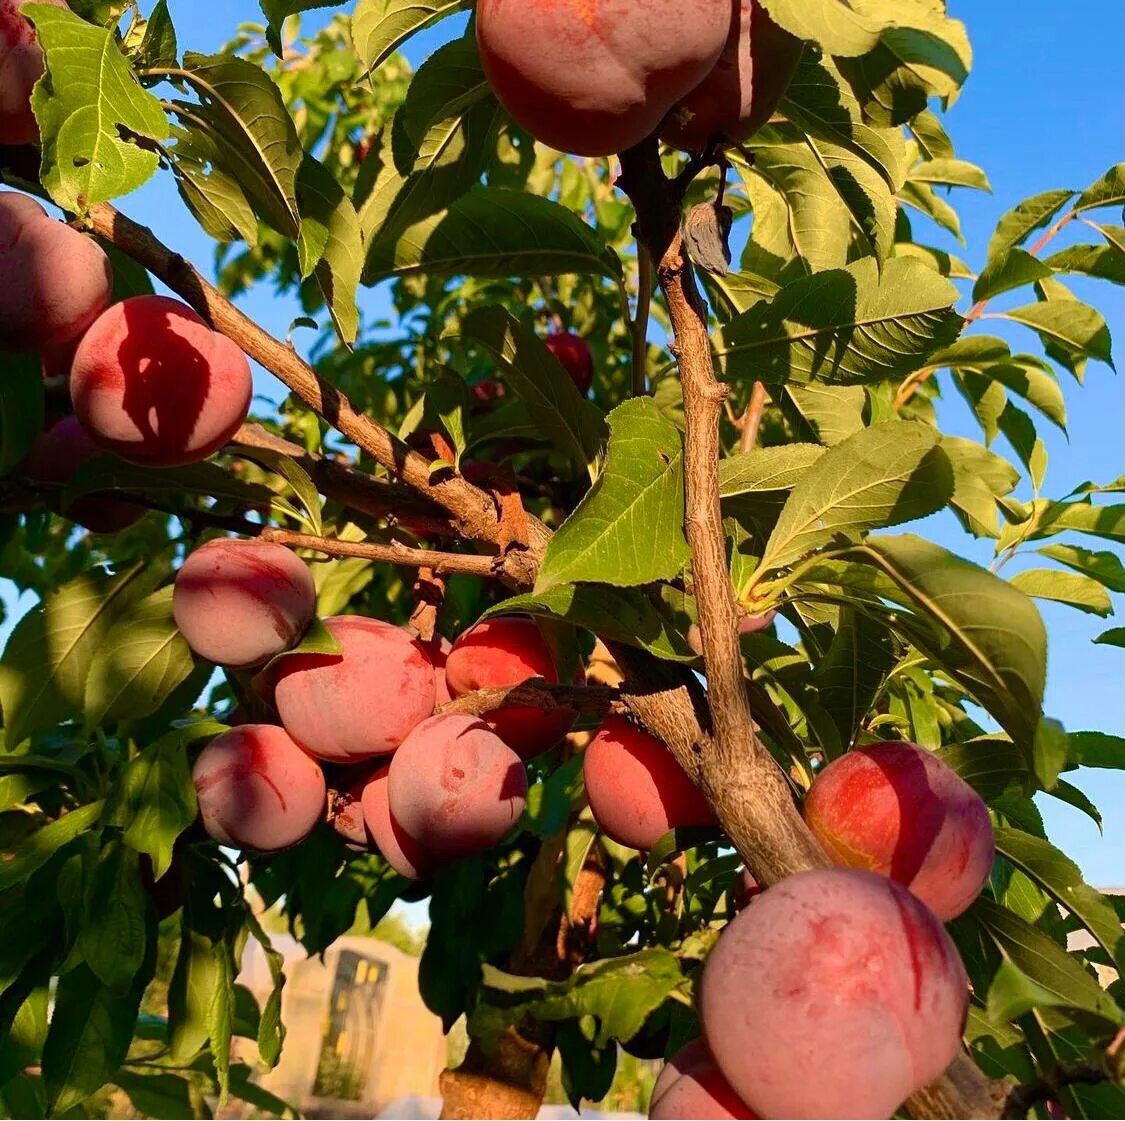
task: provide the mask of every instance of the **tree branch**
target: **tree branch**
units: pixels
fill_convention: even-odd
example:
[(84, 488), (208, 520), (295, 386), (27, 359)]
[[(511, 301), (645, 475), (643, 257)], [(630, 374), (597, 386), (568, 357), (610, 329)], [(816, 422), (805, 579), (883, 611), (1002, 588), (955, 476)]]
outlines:
[(759, 381), (755, 381), (753, 387), (749, 404), (739, 423), (740, 431), (739, 449), (743, 454), (751, 451), (757, 443), (762, 417), (768, 398), (768, 393), (764, 385)]
[(648, 331), (654, 282), (652, 258), (645, 246), (638, 241), (638, 292), (636, 312), (629, 321), (632, 348), (631, 363), (632, 396), (644, 396), (648, 390)]

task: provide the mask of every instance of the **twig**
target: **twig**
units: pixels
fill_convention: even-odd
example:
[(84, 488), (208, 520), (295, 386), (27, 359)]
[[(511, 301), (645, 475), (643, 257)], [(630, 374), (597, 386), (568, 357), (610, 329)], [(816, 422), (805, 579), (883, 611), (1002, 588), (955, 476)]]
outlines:
[(648, 331), (654, 282), (652, 257), (645, 246), (638, 241), (638, 291), (636, 311), (630, 320), (630, 329), (632, 349), (632, 396), (637, 397), (645, 395), (648, 391)]
[(753, 387), (749, 404), (739, 423), (740, 431), (739, 449), (743, 454), (751, 451), (756, 445), (760, 429), (763, 412), (768, 399), (768, 394), (764, 385), (759, 381), (755, 381)]
[(517, 685), (479, 690), (442, 705), (437, 712), (444, 714), (453, 713), (473, 715), (482, 715), (503, 707), (532, 707), (547, 713), (565, 709), (584, 715), (602, 716), (623, 699), (619, 689), (598, 685), (553, 685), (538, 677)]
[(1039, 1102), (1057, 1098), (1061, 1091), (1071, 1085), (1096, 1084), (1109, 1080), (1109, 1074), (1097, 1064), (1086, 1062), (1059, 1065), (1050, 1074), (1014, 1088), (1008, 1097), (1001, 1115), (1002, 1119), (1024, 1119), (1032, 1107)]

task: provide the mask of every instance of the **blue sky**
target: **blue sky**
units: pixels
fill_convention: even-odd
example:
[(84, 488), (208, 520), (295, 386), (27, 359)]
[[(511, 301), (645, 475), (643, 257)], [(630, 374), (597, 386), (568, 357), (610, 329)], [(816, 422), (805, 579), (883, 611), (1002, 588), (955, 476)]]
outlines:
[[(1054, 187), (1084, 187), (1121, 158), (1124, 127), (1121, 42), (1125, 36), (1125, 9), (1106, 0), (1077, 7), (1052, 0), (949, 0), (951, 14), (967, 21), (975, 57), (971, 79), (945, 120), (960, 157), (983, 165), (992, 183), (993, 195), (960, 190), (955, 197), (968, 247), (916, 218), (916, 237), (957, 253), (979, 269), (989, 236), (999, 216), (1022, 198)], [(1121, 625), (1046, 604), (1041, 605), (1050, 635), (1047, 710), (1071, 730), (1097, 729), (1121, 735), (1125, 726), (1123, 651), (1091, 646), (1090, 639), (1108, 625)], [(1083, 480), (1108, 481), (1125, 471), (1125, 382), (1106, 367), (1091, 364), (1084, 389), (1077, 390), (1064, 373), (1070, 419), (1069, 441), (1049, 424), (1039, 424), (1051, 458), (1044, 494), (1060, 498)], [(1105, 817), (1105, 836), (1083, 815), (1050, 799), (1041, 799), (1052, 837), (1079, 862), (1090, 881), (1101, 885), (1125, 885), (1125, 774), (1101, 771), (1081, 773), (1076, 780), (1099, 805)], [(211, 261), (211, 246), (181, 205), (167, 176), (119, 203), (127, 215), (151, 225), (166, 242), (205, 268)], [(215, 50), (240, 22), (261, 19), (256, 0), (168, 0), (182, 49)], [(278, 297), (264, 284), (240, 303), (262, 326), (283, 337), (299, 311), (294, 301)], [(1072, 289), (1103, 311), (1114, 334), (1114, 361), (1125, 366), (1120, 293), (1106, 285), (1075, 282)], [(991, 557), (989, 543), (973, 544), (949, 518), (936, 518), (921, 531), (982, 563)], [(979, 428), (954, 392), (939, 407), (944, 429), (976, 438)], [(459, 25), (453, 21), (413, 40), (406, 52), (416, 65)], [(364, 316), (373, 320), (389, 312), (385, 294), (377, 289), (362, 294)], [(1027, 349), (1036, 349), (1036, 339), (993, 321), (981, 326)], [(32, 605), (30, 600), (12, 603), (11, 590), (0, 587), (10, 617), (0, 630), (0, 640), (5, 640), (12, 620)], [(255, 388), (271, 400), (281, 397), (279, 384), (258, 370)], [(1091, 231), (1083, 229), (1072, 240), (1097, 240)]]

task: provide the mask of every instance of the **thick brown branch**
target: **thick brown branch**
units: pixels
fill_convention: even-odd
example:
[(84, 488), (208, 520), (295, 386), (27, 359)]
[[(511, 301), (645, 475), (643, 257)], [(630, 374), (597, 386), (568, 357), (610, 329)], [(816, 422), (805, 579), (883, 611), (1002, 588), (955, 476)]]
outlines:
[(540, 678), (533, 678), (518, 685), (479, 690), (442, 705), (438, 711), (444, 714), (452, 713), (481, 715), (505, 706), (535, 708), (545, 712), (568, 709), (580, 714), (598, 716), (604, 715), (622, 698), (618, 689), (595, 685), (552, 685)]

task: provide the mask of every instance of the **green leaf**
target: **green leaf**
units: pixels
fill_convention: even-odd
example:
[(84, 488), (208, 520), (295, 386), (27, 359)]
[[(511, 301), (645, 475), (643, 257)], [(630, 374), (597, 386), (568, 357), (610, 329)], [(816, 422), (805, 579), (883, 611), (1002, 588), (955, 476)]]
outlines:
[(995, 380), (1022, 397), (1065, 432), (1067, 420), (1065, 398), (1055, 376), (1031, 362), (1021, 362), (1018, 354), (1013, 361), (998, 363), (982, 368), (981, 376)]
[(516, 596), (490, 608), (481, 618), (513, 613), (526, 613), (534, 616), (559, 619), (591, 631), (606, 640), (617, 641), (645, 649), (662, 659), (692, 663), (697, 657), (684, 638), (658, 610), (643, 592), (595, 585), (555, 586), (546, 592)]
[(1125, 542), (1125, 505), (1096, 506), (1088, 502), (1061, 503), (1040, 501), (1035, 503), (1030, 524), (1012, 527), (1020, 534), (1021, 539), (1034, 540), (1053, 536), (1068, 531), (1080, 532), (1118, 542)]
[(234, 175), (224, 169), (221, 151), (222, 144), (218, 135), (200, 128), (183, 128), (174, 125), (171, 133), (174, 140), (172, 168), (180, 195), (203, 229), (211, 237), (223, 244), (243, 240), (251, 247), (257, 246), (258, 238), (258, 219), (242, 185)]
[(972, 296), (974, 302), (989, 300), (998, 295), (1052, 275), (1054, 270), (1048, 262), (1042, 261), (1020, 248), (1012, 247), (1002, 257), (991, 258), (974, 285)]
[(84, 703), (86, 680), (95, 657), (114, 624), (143, 592), (144, 566), (138, 566), (112, 579), (97, 571), (86, 572), (50, 595), (19, 622), (9, 639), (0, 667), (0, 705), (3, 709), (7, 742), (11, 749), (26, 737), (55, 727), (60, 721), (81, 712)]
[(684, 512), (683, 446), (680, 431), (663, 415), (652, 400), (644, 396), (625, 402), (608, 416), (610, 435), (605, 466), (595, 485), (550, 540), (535, 584), (538, 593), (560, 584), (587, 582), (629, 587), (677, 577), (691, 557), (683, 532)]
[(997, 537), (999, 533), (997, 499), (1012, 492), (1019, 480), (1019, 472), (1005, 459), (989, 451), (977, 442), (957, 437), (942, 436), (941, 445), (952, 465), (954, 476), (954, 491), (950, 504), (970, 532), (977, 536)]
[(564, 368), (535, 333), (523, 325), (499, 305), (477, 308), (460, 322), (459, 335), (484, 348), (504, 372), (505, 381), (515, 390), (544, 435), (578, 468), (591, 471), (599, 456), (605, 432), (605, 423), (599, 409), (581, 395)]
[(134, 54), (133, 60), (135, 68), (141, 70), (159, 67), (176, 67), (178, 59), (178, 46), (175, 30), (167, 6), (167, 0), (158, 0), (147, 19), (142, 21), (138, 21), (138, 25), (143, 26), (143, 32)]
[(373, 69), (383, 62), (411, 36), (444, 18), (470, 6), (470, 0), (359, 0), (352, 19), (351, 34), (358, 54), (367, 69)]
[(952, 206), (927, 183), (908, 180), (898, 192), (898, 199), (917, 210), (933, 220), (937, 225), (951, 233), (960, 242), (964, 244), (964, 238), (961, 231), (959, 216)]
[(111, 31), (86, 22), (64, 7), (28, 4), (23, 12), (33, 23), (46, 60), (46, 74), (35, 87), (31, 103), (42, 134), (41, 180), (57, 204), (71, 212), (84, 212), (90, 205), (126, 195), (146, 182), (158, 168), (157, 152), (125, 138), (130, 135), (158, 143), (169, 137), (169, 123), (157, 99), (138, 84)]
[(1109, 629), (1098, 636), (1092, 641), (1097, 644), (1111, 645), (1125, 648), (1125, 627), (1118, 627)]
[(3, 375), (0, 379), (0, 478), (22, 461), (44, 430), (44, 385), (41, 360), (36, 354), (5, 355)]
[(284, 957), (273, 945), (271, 939), (252, 910), (247, 907), (246, 918), (251, 934), (261, 947), (266, 959), (271, 978), (271, 990), (260, 1016), (257, 1037), (260, 1057), (268, 1068), (275, 1068), (279, 1061), (286, 1034), (286, 1028), (282, 1021), (282, 997), (286, 979), (283, 972)]
[(1110, 168), (1101, 178), (1082, 192), (1074, 206), (1074, 210), (1079, 212), (1100, 207), (1125, 204), (1125, 163), (1119, 163)]
[(86, 963), (105, 987), (118, 994), (127, 992), (144, 961), (147, 941), (146, 917), (148, 903), (141, 881), (137, 854), (118, 842), (111, 842), (101, 850), (86, 886), (86, 909), (84, 921), (79, 929), (79, 946)]
[(1025, 200), (1002, 216), (988, 245), (988, 261), (1001, 260), (1012, 248), (1023, 244), (1031, 233), (1048, 225), (1061, 208), (1074, 197), (1074, 192), (1069, 190), (1051, 190)]
[(170, 1073), (144, 1073), (135, 1069), (126, 1068), (115, 1072), (113, 1083), (123, 1091), (135, 1111), (141, 1116), (169, 1118), (173, 1117), (186, 1118), (198, 1116), (197, 1090), (189, 1078)]
[(334, 0), (259, 0), (259, 5), (267, 20), (267, 40), (271, 48), (279, 58), (283, 57), (282, 44), (280, 34), (284, 21), (291, 16), (307, 11), (336, 5)]
[(954, 287), (915, 258), (893, 258), (879, 271), (875, 261), (867, 258), (843, 268), (817, 274), (786, 285), (774, 299), (761, 302), (723, 328), (715, 343), (722, 371), (729, 380), (758, 380), (768, 384), (818, 380), (836, 384), (858, 384), (902, 377), (925, 364), (931, 352), (954, 341), (963, 322), (952, 306), (958, 297)]
[(98, 822), (104, 807), (103, 802), (95, 802), (69, 812), (22, 840), (16, 855), (0, 863), (0, 892), (6, 891), (24, 880), (44, 865), (58, 850)]
[(1095, 731), (1072, 732), (1068, 736), (1068, 760), (1070, 764), (1104, 769), (1125, 770), (1125, 738)]
[(1095, 308), (1076, 300), (1049, 300), (995, 314), (1036, 330), (1046, 344), (1053, 343), (1061, 344), (1065, 350), (1100, 360), (1113, 367), (1110, 334), (1104, 318)]
[(1024, 794), (1030, 788), (1031, 778), (1026, 756), (1011, 740), (1000, 736), (984, 736), (965, 742), (948, 744), (935, 753), (976, 791), (986, 803), (992, 805), (1012, 793)]
[(908, 178), (915, 182), (949, 186), (957, 186), (991, 192), (992, 188), (985, 172), (978, 166), (967, 161), (949, 157), (927, 159), (915, 166), (908, 172)]
[(172, 613), (173, 587), (169, 585), (150, 596), (135, 607), (129, 616), (118, 621), (99, 645), (91, 662), (85, 690), (85, 717), (88, 730), (125, 719), (139, 719), (157, 711), (168, 697), (189, 675), (194, 667), (193, 653), (176, 626)]
[(865, 416), (868, 401), (866, 391), (860, 386), (825, 385), (814, 381), (804, 385), (786, 385), (785, 397), (793, 406), (799, 418), (797, 427), (800, 432), (807, 425), (809, 435), (826, 447), (835, 446), (866, 427)]
[(911, 257), (920, 260), (940, 275), (951, 278), (973, 280), (975, 275), (967, 263), (960, 258), (943, 250), (911, 242), (899, 242), (895, 244), (894, 256)]
[(820, 547), (836, 539), (853, 539), (871, 529), (898, 524), (934, 513), (948, 502), (954, 491), (952, 466), (940, 447), (937, 431), (921, 422), (889, 422), (861, 431), (823, 454), (792, 491), (765, 549), (759, 568), (761, 573), (786, 567)]
[(1032, 597), (1066, 604), (1084, 612), (1106, 617), (1113, 614), (1113, 607), (1108, 594), (1103, 586), (1091, 577), (1075, 573), (1066, 573), (1051, 569), (1033, 569), (1019, 573), (1011, 578), (1011, 584)]
[(1100, 245), (1082, 244), (1066, 248), (1045, 259), (1044, 264), (1059, 273), (1079, 274), (1110, 281), (1116, 284), (1125, 284), (1125, 251), (1118, 245)]
[(761, 447), (723, 459), (719, 464), (719, 484), (721, 497), (730, 497), (749, 493), (790, 490), (799, 483), (808, 471), (824, 453), (825, 449), (818, 445), (797, 443), (765, 448)]
[(552, 200), (518, 191), (480, 187), (472, 189), (443, 212), (411, 226), (392, 242), (379, 242), (371, 247), (363, 280), (370, 286), (385, 278), (423, 273), (432, 277), (464, 274), (473, 277), (552, 276), (573, 273), (605, 276), (619, 281), (622, 267), (615, 253), (574, 213)]

